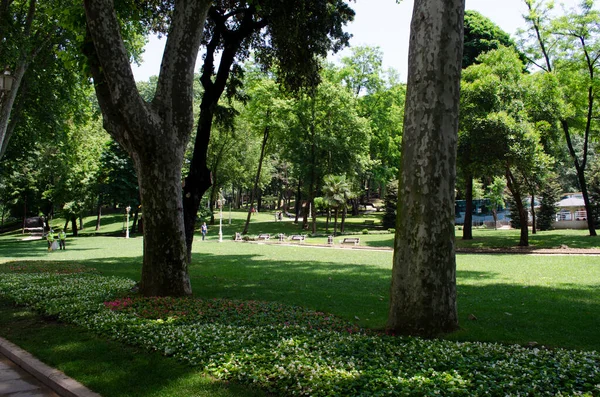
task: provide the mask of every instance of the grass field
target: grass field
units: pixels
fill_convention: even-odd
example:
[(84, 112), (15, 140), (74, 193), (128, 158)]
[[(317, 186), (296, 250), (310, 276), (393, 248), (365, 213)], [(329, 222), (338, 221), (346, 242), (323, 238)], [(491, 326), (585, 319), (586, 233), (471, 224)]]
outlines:
[[(600, 293), (600, 256), (469, 255), (457, 255), (458, 306), (461, 330), (447, 338), (461, 340), (494, 341), (525, 344), (533, 341), (544, 345), (594, 350), (600, 349)], [(311, 243), (326, 243), (326, 237), (308, 238), (306, 244), (291, 245), (236, 243), (228, 239), (221, 243), (217, 242), (218, 227), (211, 226), (206, 242), (196, 238), (190, 273), (195, 296), (206, 298), (216, 297), (273, 301), (302, 306), (335, 314), (365, 327), (379, 329), (384, 327), (387, 315), (392, 252), (323, 248), (311, 248)], [(47, 252), (45, 241), (23, 241), (15, 234), (0, 237), (0, 259), (16, 263), (24, 260), (72, 262), (95, 268), (108, 275), (116, 275), (138, 280), (141, 272), (142, 238), (94, 237), (68, 238), (66, 251)], [(563, 244), (572, 247), (596, 247), (598, 239), (587, 237), (583, 231), (555, 231), (536, 234), (531, 243), (541, 247), (555, 247)], [(467, 243), (477, 247), (503, 247), (518, 239), (518, 231), (474, 229), (475, 239)], [(289, 221), (275, 222), (271, 214), (263, 213), (253, 216), (250, 233), (297, 233), (298, 226)], [(369, 234), (361, 236), (361, 246), (392, 246), (392, 234)], [(224, 215), (224, 236), (231, 235), (243, 225), (244, 213), (234, 212), (231, 227)], [(103, 222), (105, 229), (121, 225), (114, 216)], [(358, 230), (364, 228), (362, 219), (351, 219), (347, 222)], [(86, 227), (82, 236), (88, 235), (93, 227)], [(463, 241), (456, 237), (459, 247)]]
[[(347, 231), (360, 233), (361, 246), (378, 248), (374, 250), (357, 250), (339, 247), (339, 236), (334, 248), (326, 247), (326, 231), (320, 228), (321, 237), (309, 237), (304, 244), (294, 244), (233, 242), (231, 237), (244, 226), (245, 214), (233, 212), (231, 227), (225, 215), (223, 228), (224, 242), (218, 243), (218, 226), (210, 226), (208, 240), (195, 239), (192, 262), (189, 269), (194, 295), (200, 298), (219, 298), (276, 302), (330, 313), (363, 327), (377, 330), (385, 327), (392, 262), (391, 248), (394, 235), (369, 227), (377, 233), (363, 234), (365, 218), (348, 219)], [(457, 281), (460, 330), (444, 338), (449, 340), (492, 342), (566, 348), (588, 351), (600, 349), (600, 256), (558, 256), (487, 254), (458, 254), (457, 259)], [(40, 316), (24, 308), (13, 307), (7, 300), (0, 300), (0, 334), (27, 349), (47, 363), (60, 369), (107, 396), (259, 396), (263, 391), (229, 382), (220, 382), (200, 374), (192, 368), (156, 353), (150, 353), (100, 337), (90, 332)], [(67, 251), (48, 252), (44, 240), (24, 240), (22, 235), (13, 233), (0, 236), (0, 269), (19, 268), (30, 266), (52, 267), (54, 263), (92, 268), (103, 274), (140, 280), (143, 238), (134, 235), (129, 239), (118, 237), (122, 228), (122, 216), (107, 216), (99, 233), (94, 231), (95, 219), (88, 218), (80, 237), (67, 239)], [(553, 231), (530, 236), (532, 245), (543, 249), (566, 245), (573, 248), (596, 248), (599, 239), (586, 236), (585, 231)], [(478, 248), (514, 246), (518, 241), (518, 231), (475, 229), (473, 241), (460, 241), (461, 231), (457, 229), (457, 246)], [(290, 220), (275, 223), (273, 214), (260, 213), (252, 218), (250, 233), (298, 234), (301, 230)]]

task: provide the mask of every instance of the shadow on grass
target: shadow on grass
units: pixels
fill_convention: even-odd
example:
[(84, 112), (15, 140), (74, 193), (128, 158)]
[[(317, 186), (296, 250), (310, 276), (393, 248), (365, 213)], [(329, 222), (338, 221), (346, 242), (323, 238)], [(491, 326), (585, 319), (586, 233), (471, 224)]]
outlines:
[[(27, 240), (3, 239), (0, 243), (0, 258), (32, 258), (30, 257), (49, 259), (48, 245), (46, 240)], [(78, 248), (69, 244), (69, 240), (67, 240), (67, 248), (71, 251), (92, 251), (100, 249), (98, 248)]]
[[(203, 253), (194, 255), (189, 269), (194, 295), (205, 299), (218, 298), (270, 301), (331, 313), (367, 328), (380, 329), (385, 326), (388, 312), (391, 271), (388, 267), (361, 263), (342, 263), (333, 261), (276, 259), (260, 254), (219, 255)], [(502, 272), (488, 271), (458, 270), (457, 274), (458, 306), (461, 330), (447, 338), (451, 339), (525, 344), (532, 341), (549, 346), (594, 350), (600, 349), (600, 285), (584, 286), (571, 283), (555, 284), (549, 287), (544, 286), (502, 283)], [(125, 258), (113, 257), (76, 262), (97, 269), (101, 274), (118, 276), (139, 280), (141, 272), (141, 257)], [(471, 314), (478, 319), (468, 319)]]
[(600, 350), (600, 285), (587, 286), (563, 284), (558, 288), (504, 284), (500, 283), (480, 286), (460, 285), (459, 274), (458, 297), (458, 307), (461, 330), (447, 337), (448, 339), (525, 344), (532, 342), (551, 347), (558, 347), (588, 350)]

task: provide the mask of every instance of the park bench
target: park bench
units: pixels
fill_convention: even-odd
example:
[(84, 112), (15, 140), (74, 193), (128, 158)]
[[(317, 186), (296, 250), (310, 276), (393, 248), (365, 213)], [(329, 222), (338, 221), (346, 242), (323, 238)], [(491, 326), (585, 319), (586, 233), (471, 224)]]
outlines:
[(367, 225), (374, 225), (375, 223), (375, 221), (373, 220), (364, 220), (364, 224)]
[(269, 240), (270, 238), (270, 234), (259, 234), (258, 236), (258, 240)]
[(291, 238), (292, 241), (300, 241), (304, 242), (305, 240), (305, 235), (292, 235)]
[(360, 238), (345, 238), (340, 242), (343, 244), (349, 244), (358, 245), (360, 241)]

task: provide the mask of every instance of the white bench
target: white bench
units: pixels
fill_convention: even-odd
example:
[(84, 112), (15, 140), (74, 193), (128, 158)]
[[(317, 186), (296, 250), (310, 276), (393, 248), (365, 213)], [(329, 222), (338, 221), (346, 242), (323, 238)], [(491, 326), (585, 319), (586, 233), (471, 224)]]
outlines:
[(349, 244), (358, 245), (360, 241), (360, 238), (344, 238), (341, 242), (341, 244)]
[(304, 235), (293, 235), (290, 237), (292, 241), (300, 241), (304, 242), (306, 236)]
[(270, 234), (259, 234), (258, 236), (258, 240), (269, 240), (270, 238)]

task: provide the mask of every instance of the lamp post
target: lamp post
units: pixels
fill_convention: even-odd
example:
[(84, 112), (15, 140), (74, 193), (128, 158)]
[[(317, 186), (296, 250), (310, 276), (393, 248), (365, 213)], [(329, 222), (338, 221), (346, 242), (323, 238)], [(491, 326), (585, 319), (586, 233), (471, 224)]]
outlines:
[(220, 199), (219, 197), (218, 203), (220, 212), (220, 216), (219, 235), (219, 242), (222, 242), (222, 218), (223, 220), (222, 208), (224, 203), (224, 199), (222, 193), (222, 188), (219, 192)]
[(126, 212), (126, 233), (125, 238), (129, 239), (129, 216), (131, 208), (132, 207), (128, 206), (125, 208)]
[(11, 75), (10, 70), (6, 67), (4, 72), (0, 77), (0, 91), (4, 91), (8, 92), (12, 90), (12, 86), (15, 78)]

